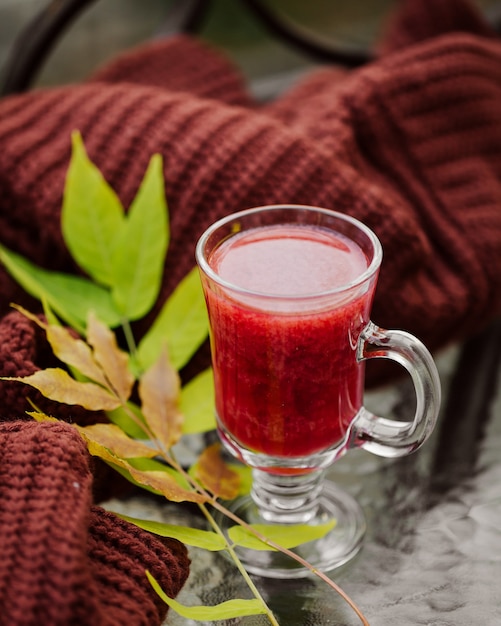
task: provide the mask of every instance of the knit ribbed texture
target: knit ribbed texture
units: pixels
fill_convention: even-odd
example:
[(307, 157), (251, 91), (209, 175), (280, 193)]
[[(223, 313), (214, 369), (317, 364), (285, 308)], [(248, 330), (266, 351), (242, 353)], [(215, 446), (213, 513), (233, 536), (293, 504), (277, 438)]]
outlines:
[[(19, 312), (12, 311), (0, 319), (0, 377), (26, 377), (44, 368), (61, 366), (54, 356), (42, 329)], [(25, 412), (33, 406), (28, 404), (28, 398), (42, 411), (52, 416), (67, 421), (75, 421), (82, 425), (106, 420), (101, 413), (90, 412), (76, 405), (70, 407), (56, 402), (50, 401), (33, 388), (22, 383), (11, 381), (0, 381), (0, 421), (16, 419), (29, 419)]]
[(379, 46), (379, 52), (385, 55), (413, 44), (423, 41), (451, 32), (463, 32), (477, 35), (483, 38), (497, 38), (496, 34), (485, 21), (477, 6), (462, 0), (400, 0), (397, 13), (389, 18), (384, 28), (384, 34)]
[[(382, 326), (407, 329), (421, 337), (432, 350), (469, 335), (501, 312), (501, 44), (469, 5), (459, 0), (408, 0), (391, 23), (378, 60), (354, 72), (323, 68), (265, 107), (251, 101), (239, 73), (213, 49), (186, 36), (144, 45), (104, 66), (85, 84), (40, 90), (0, 100), (0, 243), (48, 268), (78, 272), (62, 242), (60, 212), (72, 130), (80, 129), (90, 156), (128, 208), (154, 153), (162, 153), (171, 224), (171, 238), (161, 296), (153, 313), (133, 327), (139, 338), (169, 293), (194, 265), (194, 246), (199, 236), (212, 221), (235, 210), (272, 203), (302, 203), (336, 209), (362, 219), (380, 236), (385, 254), (372, 319)], [(166, 610), (143, 575), (147, 567), (171, 597), (176, 595), (187, 576), (188, 561), (183, 545), (162, 542), (92, 505), (91, 488), (94, 483), (84, 445), (74, 429), (65, 423), (40, 424), (24, 420), (28, 394), (47, 412), (83, 423), (100, 418), (82, 410), (54, 406), (20, 383), (4, 382), (0, 384), (0, 626), (156, 625)], [(36, 310), (38, 305), (0, 268), (0, 376), (21, 376), (48, 366), (52, 358), (40, 331), (17, 312), (7, 314), (12, 301)], [(195, 365), (207, 366), (207, 350)]]
[[(81, 131), (89, 153), (124, 202), (129, 206), (153, 152), (163, 154), (172, 234), (162, 295), (154, 312), (134, 329), (140, 335), (169, 292), (194, 265), (193, 250), (199, 234), (216, 218), (242, 208), (284, 202), (317, 205), (356, 215), (376, 231), (382, 242), (385, 255), (373, 317), (382, 326), (404, 328), (420, 336), (432, 350), (468, 335), (501, 311), (501, 170), (501, 85), (499, 79), (501, 44), (480, 20), (470, 20), (475, 35), (464, 34), (470, 7), (462, 2), (407, 1), (400, 20), (392, 22), (393, 49), (405, 41), (405, 47), (355, 72), (323, 69), (266, 107), (235, 106), (249, 101), (237, 72), (232, 73), (227, 60), (186, 36), (142, 46), (136, 54), (129, 52), (95, 74), (98, 81), (9, 97), (0, 103), (0, 230), (3, 244), (50, 268), (74, 269), (63, 246), (59, 222), (62, 191), (70, 150), (70, 132), (76, 128)], [(8, 301), (24, 299), (3, 273), (0, 282), (5, 311)], [(410, 29), (409, 15), (421, 16)], [(425, 24), (434, 37), (426, 41)], [(202, 77), (205, 64), (209, 70), (206, 83)]]
[(148, 568), (170, 596), (175, 597), (185, 581), (189, 564), (185, 548), (175, 540), (163, 542), (98, 507), (91, 507), (91, 477), (85, 443), (71, 426), (61, 423), (14, 422), (0, 424), (0, 531), (1, 541), (0, 576), (0, 626), (117, 626), (122, 623), (131, 626), (151, 626), (162, 623), (167, 608), (151, 587), (143, 572)]
[(183, 91), (204, 98), (208, 98), (234, 105), (252, 106), (252, 100), (245, 88), (245, 80), (227, 60), (206, 43), (194, 40), (187, 36), (180, 35), (170, 40), (161, 39), (147, 43), (123, 54), (95, 72), (90, 80), (109, 82), (126, 82), (151, 86), (155, 86), (177, 92)]
[[(42, 329), (18, 311), (12, 311), (0, 319), (0, 377), (24, 377), (49, 367), (58, 367), (62, 365), (54, 356)], [(77, 405), (68, 405), (49, 400), (32, 387), (17, 381), (0, 380), (0, 421), (27, 420), (31, 419), (27, 412), (33, 410), (33, 405), (46, 414), (69, 423), (75, 422), (81, 425), (86, 425), (98, 422), (107, 422), (108, 418), (101, 412), (88, 411)], [(91, 464), (94, 477), (92, 487), (94, 502), (101, 502), (110, 498), (125, 495), (131, 491), (132, 487), (131, 483), (121, 476), (108, 465), (94, 456)]]
[(96, 594), (101, 609), (100, 613), (105, 624), (149, 626), (153, 626), (162, 622), (167, 612), (165, 604), (152, 588), (145, 574), (146, 568), (170, 598), (176, 597), (188, 577), (189, 563), (185, 546), (173, 539), (160, 539), (119, 518), (114, 514), (94, 506), (91, 510), (88, 543), (88, 551), (91, 575), (95, 584)]
[[(501, 86), (498, 71), (501, 60), (500, 43), (463, 34), (451, 34), (404, 50), (341, 80), (335, 71), (332, 78), (337, 83), (334, 98), (327, 104), (330, 70), (322, 70), (270, 107), (272, 115), (286, 120), (290, 128), (299, 128), (329, 153), (336, 152), (338, 190), (345, 184), (355, 189), (359, 201), (346, 210), (370, 224), (381, 238), (385, 255), (373, 314), (374, 320), (387, 327), (405, 328), (421, 336), (432, 349), (457, 338), (466, 336), (501, 311), (501, 210)], [(317, 113), (314, 122), (307, 116), (306, 107), (312, 102)], [(329, 125), (338, 127), (336, 135), (324, 132)]]

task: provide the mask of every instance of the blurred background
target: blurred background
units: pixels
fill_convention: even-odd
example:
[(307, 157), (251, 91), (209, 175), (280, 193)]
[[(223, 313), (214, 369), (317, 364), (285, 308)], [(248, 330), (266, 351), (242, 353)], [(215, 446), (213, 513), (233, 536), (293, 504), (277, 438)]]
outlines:
[[(49, 57), (36, 81), (36, 85), (52, 85), (78, 81), (88, 75), (95, 68), (118, 52), (155, 36), (163, 29), (172, 0), (94, 0), (77, 18), (66, 31)], [(269, 36), (259, 21), (244, 4), (235, 0), (215, 0), (199, 35), (225, 50), (241, 68), (257, 91), (266, 89), (267, 80), (276, 85), (276, 80), (286, 78), (305, 70), (312, 64), (301, 54)], [(356, 49), (368, 47), (377, 39), (388, 15), (400, 0), (267, 0), (267, 5), (285, 17), (293, 20), (318, 36)], [(0, 0), (0, 75), (16, 36), (32, 17), (48, 4), (48, 0)], [(495, 14), (496, 6), (501, 4), (498, 0), (473, 0), (490, 18)]]

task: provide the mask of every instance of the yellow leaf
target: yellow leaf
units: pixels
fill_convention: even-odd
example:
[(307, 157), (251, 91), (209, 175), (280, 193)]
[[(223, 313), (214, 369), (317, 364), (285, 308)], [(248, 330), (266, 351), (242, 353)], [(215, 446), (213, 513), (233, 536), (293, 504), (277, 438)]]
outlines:
[(28, 319), (33, 322), (41, 328), (46, 329), (47, 324), (35, 314), (32, 313), (20, 305), (16, 304), (11, 304), (12, 308), (13, 308), (19, 312)]
[(199, 503), (206, 502), (207, 498), (201, 494), (183, 487), (171, 476), (167, 472), (155, 470), (140, 470), (135, 468), (125, 459), (115, 454), (105, 445), (94, 436), (95, 432), (86, 427), (77, 426), (76, 427), (86, 442), (90, 454), (98, 457), (109, 464), (124, 469), (132, 477), (134, 481), (140, 485), (149, 487), (163, 495), (169, 500), (175, 502), (188, 502)]
[(182, 502), (186, 501), (200, 503), (207, 501), (207, 497), (190, 490), (185, 489), (178, 484), (174, 479), (165, 472), (157, 471), (147, 471), (137, 470), (129, 465), (128, 470), (133, 478), (140, 484), (149, 486), (159, 492), (172, 502)]
[(127, 353), (123, 351), (118, 347), (114, 333), (106, 326), (99, 321), (91, 312), (88, 319), (87, 334), (87, 339), (94, 351), (94, 359), (102, 368), (109, 382), (120, 399), (124, 403), (129, 399), (134, 382), (134, 377), (129, 367)]
[(46, 397), (53, 400), (70, 405), (80, 405), (86, 409), (95, 411), (102, 410), (113, 410), (119, 406), (120, 402), (107, 391), (97, 384), (78, 382), (71, 378), (67, 372), (59, 368), (49, 368), (44, 370), (40, 370), (26, 377), (18, 377), (4, 378), (4, 380), (14, 380), (31, 386), (37, 389)]
[(92, 432), (87, 431), (87, 428), (75, 424), (74, 426), (85, 441), (89, 452), (92, 456), (96, 456), (108, 463), (110, 463), (116, 466), (128, 469), (130, 465), (126, 460), (116, 455), (94, 437), (92, 436)]
[(88, 426), (82, 427), (78, 427), (79, 432), (83, 435), (87, 442), (91, 441), (99, 444), (107, 448), (115, 455), (124, 459), (141, 457), (152, 458), (158, 454), (158, 451), (144, 444), (129, 437), (123, 432), (121, 428), (113, 424), (102, 423), (98, 423)]
[(12, 306), (31, 321), (36, 324), (46, 332), (47, 339), (56, 357), (66, 364), (77, 369), (82, 374), (104, 386), (108, 386), (108, 383), (101, 368), (95, 361), (90, 346), (85, 342), (79, 338), (74, 337), (67, 328), (56, 324), (48, 324), (44, 322), (36, 315), (19, 305)]
[(81, 374), (102, 385), (109, 386), (101, 368), (94, 359), (91, 348), (83, 340), (73, 337), (66, 327), (50, 325), (46, 327), (46, 335), (54, 353), (59, 359), (68, 365), (77, 369)]
[(181, 438), (183, 417), (179, 409), (180, 389), (180, 380), (178, 374), (169, 361), (167, 353), (164, 349), (156, 362), (147, 370), (140, 380), (139, 385), (139, 392), (142, 412), (149, 428), (167, 450)]
[(38, 411), (27, 411), (26, 413), (32, 417), (38, 422), (58, 422), (61, 421), (54, 417)]
[(239, 495), (240, 487), (240, 478), (239, 474), (231, 469), (224, 461), (221, 455), (221, 447), (219, 443), (215, 443), (204, 450), (200, 456), (195, 466), (194, 471), (195, 477), (210, 491), (216, 496), (226, 500), (233, 499)]

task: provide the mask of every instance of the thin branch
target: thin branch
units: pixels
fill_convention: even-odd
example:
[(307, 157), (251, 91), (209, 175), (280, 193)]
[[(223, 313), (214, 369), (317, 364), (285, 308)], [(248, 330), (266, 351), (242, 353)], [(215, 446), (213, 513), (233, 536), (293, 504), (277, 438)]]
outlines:
[(270, 622), (274, 626), (280, 626), (273, 613), (250, 577), (247, 571), (236, 553), (232, 545), (227, 538), (204, 504), (199, 504), (199, 507), (209, 523), (216, 533), (224, 539), (226, 546), (226, 548), (248, 586), (256, 598), (262, 602), (263, 606), (266, 610), (266, 614)]
[(356, 614), (359, 618), (364, 626), (370, 626), (367, 619), (352, 599), (332, 580), (323, 572), (314, 567), (314, 566), (294, 552), (269, 539), (223, 505), (218, 501), (216, 497), (207, 491), (182, 468), (169, 454), (164, 459), (177, 471), (184, 475), (196, 492), (204, 496), (213, 507), (221, 513), (245, 529), (261, 541), (272, 548), (288, 556), (300, 564), (324, 582), (343, 598)]

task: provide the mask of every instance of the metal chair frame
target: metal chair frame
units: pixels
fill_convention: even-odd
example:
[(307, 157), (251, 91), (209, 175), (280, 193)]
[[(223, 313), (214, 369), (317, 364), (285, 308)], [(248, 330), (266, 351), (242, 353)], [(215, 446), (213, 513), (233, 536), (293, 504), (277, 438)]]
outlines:
[[(15, 41), (5, 67), (0, 96), (23, 92), (30, 88), (50, 53), (64, 32), (84, 10), (93, 4), (96, 0), (51, 0), (45, 7), (29, 21)], [(357, 67), (369, 61), (371, 57), (368, 51), (346, 48), (326, 41), (316, 36), (267, 6), (263, 0), (240, 0), (257, 19), (268, 33), (301, 52), (315, 61), (337, 63), (347, 67)], [(161, 34), (166, 36), (178, 32), (193, 34), (200, 32), (213, 4), (213, 0), (175, 0), (170, 8), (162, 29)]]

